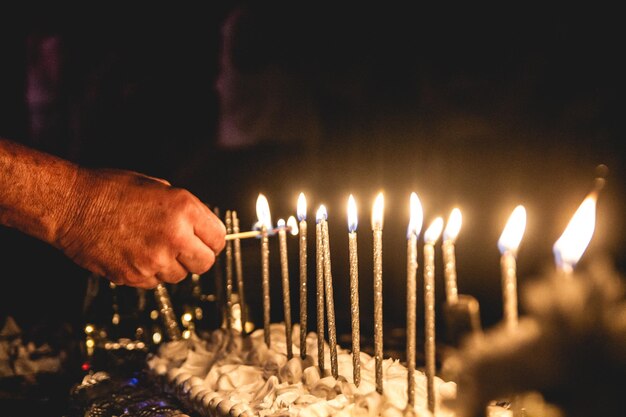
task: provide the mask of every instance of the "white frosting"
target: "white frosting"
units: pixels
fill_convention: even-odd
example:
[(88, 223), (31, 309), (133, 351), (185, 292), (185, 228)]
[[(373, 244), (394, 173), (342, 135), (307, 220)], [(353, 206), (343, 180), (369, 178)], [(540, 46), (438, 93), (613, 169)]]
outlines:
[[(293, 358), (288, 360), (286, 354), (285, 333), (283, 324), (272, 324), (270, 328), (270, 348), (264, 342), (263, 330), (259, 329), (246, 338), (234, 331), (228, 332), (222, 329), (213, 332), (208, 343), (193, 338), (183, 344), (179, 342), (162, 346), (158, 355), (149, 359), (148, 366), (156, 375), (164, 375), (163, 367), (167, 367), (168, 388), (203, 416), (267, 416), (271, 415), (300, 416), (381, 416), (403, 416), (407, 405), (407, 370), (398, 360), (388, 359), (383, 361), (384, 395), (375, 392), (375, 360), (370, 356), (361, 352), (361, 382), (358, 388), (353, 383), (352, 357), (350, 352), (338, 347), (338, 366), (340, 375), (337, 380), (330, 375), (330, 349), (325, 345), (325, 375), (320, 375), (316, 356), (307, 356), (303, 361), (299, 355), (299, 327), (294, 325), (293, 338)], [(436, 416), (453, 416), (452, 411), (445, 408), (442, 401), (454, 399), (456, 392), (456, 384), (435, 378)], [(426, 393), (426, 379), (423, 373), (416, 371), (416, 416), (428, 416)], [(317, 335), (310, 332), (307, 336), (307, 352), (317, 352)]]

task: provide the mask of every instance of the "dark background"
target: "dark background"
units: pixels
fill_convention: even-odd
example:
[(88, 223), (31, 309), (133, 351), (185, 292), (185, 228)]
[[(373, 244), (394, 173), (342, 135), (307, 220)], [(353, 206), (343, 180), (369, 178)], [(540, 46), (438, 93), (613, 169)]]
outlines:
[[(276, 3), (246, 6), (231, 2), (208, 6), (208, 11), (190, 9), (113, 14), (100, 21), (85, 13), (71, 20), (51, 11), (36, 11), (0, 36), (0, 135), (92, 167), (120, 167), (168, 179), (173, 185), (187, 188), (212, 206), (237, 209), (245, 229), (255, 223), (255, 200), (260, 191), (268, 196), (274, 220), (295, 213), (298, 192), (305, 192), (309, 202), (309, 231), (319, 203), (328, 207), (339, 331), (349, 331), (346, 197), (352, 192), (358, 203), (362, 328), (365, 337), (372, 332), (372, 299), (370, 209), (377, 192), (385, 191), (384, 286), (386, 331), (404, 325), (405, 245), (409, 193), (418, 192), (425, 209), (425, 228), (436, 215), (447, 217), (453, 206), (460, 206), (465, 220), (456, 246), (460, 291), (478, 297), (485, 327), (501, 318), (498, 238), (511, 210), (521, 202), (528, 210), (528, 225), (518, 258), (519, 285), (554, 269), (551, 247), (592, 185), (598, 163), (609, 166), (608, 182), (599, 199), (596, 234), (580, 265), (606, 253), (623, 273), (626, 266), (623, 219), (625, 174), (620, 118), (623, 108), (622, 28), (615, 11), (600, 9), (429, 10), (400, 7), (292, 6)], [(81, 307), (87, 273), (55, 250), (15, 231), (1, 228), (1, 313), (14, 315), (23, 326), (56, 321), (83, 322)], [(27, 101), (28, 68), (41, 68), (40, 48), (47, 38), (59, 41), (52, 60), (60, 71), (56, 82), (42, 87), (48, 100)], [(260, 293), (258, 242), (245, 241), (244, 248), (246, 278), (250, 294)], [(277, 242), (272, 240), (273, 320), (281, 320)], [(290, 240), (293, 314), (297, 319), (297, 239)], [(437, 248), (437, 300), (443, 301), (441, 254)], [(232, 42), (224, 47), (222, 33), (226, 16), (231, 16)], [(258, 325), (261, 318), (260, 297), (250, 297), (249, 302)]]

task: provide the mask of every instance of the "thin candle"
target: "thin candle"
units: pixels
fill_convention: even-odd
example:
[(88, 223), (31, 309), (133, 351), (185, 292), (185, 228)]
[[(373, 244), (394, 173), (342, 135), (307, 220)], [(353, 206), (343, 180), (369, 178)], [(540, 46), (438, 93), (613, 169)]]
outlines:
[(517, 291), (516, 262), (517, 251), (525, 230), (526, 222), (526, 212), (523, 206), (519, 205), (513, 211), (506, 225), (498, 242), (498, 247), (501, 254), (501, 273), (503, 297), (503, 312), (505, 324), (509, 329), (513, 329), (517, 326), (518, 320)]
[(427, 385), (428, 409), (434, 414), (435, 404), (434, 381), (436, 361), (435, 342), (435, 255), (434, 246), (442, 231), (443, 227), (443, 218), (437, 217), (425, 232), (424, 237), (424, 293), (425, 315), (425, 370), (427, 381)]
[[(248, 321), (247, 310), (247, 305), (245, 299), (245, 292), (242, 269), (241, 244), (240, 239), (236, 238), (234, 241), (234, 249), (235, 269), (238, 291), (240, 308), (242, 332), (244, 335), (247, 334), (246, 325)], [(235, 235), (239, 232), (239, 221), (236, 210), (231, 212), (233, 224), (233, 231)]]
[[(215, 296), (218, 313), (220, 316), (221, 321), (221, 325), (224, 326), (226, 318), (224, 303), (224, 284), (222, 262), (222, 258), (221, 254), (216, 256), (214, 267), (212, 269), (214, 273)], [(213, 211), (216, 216), (220, 219), (220, 211), (218, 207), (214, 207)]]
[(334, 302), (330, 250), (327, 216), (325, 206), (320, 207), (324, 209), (321, 214), (322, 216), (320, 220), (322, 235), (324, 284), (325, 290), (326, 312), (328, 327), (328, 332), (331, 366), (331, 372), (334, 378), (338, 379), (338, 368), (337, 347), (336, 328)]
[(360, 383), (360, 329), (359, 306), (359, 290), (357, 241), (357, 236), (356, 232), (358, 221), (356, 202), (351, 194), (348, 200), (348, 207), (347, 211), (349, 236), (350, 293), (351, 313), (351, 325), (353, 368), (353, 382), (358, 387)]
[(286, 351), (288, 359), (293, 358), (291, 331), (291, 318), (290, 295), (288, 263), (287, 243), (286, 236), (286, 224), (284, 219), (279, 219), (277, 222), (279, 238), (279, 244), (281, 268), (283, 298), (284, 318), (286, 342)]
[(382, 270), (382, 236), (384, 212), (384, 198), (382, 193), (378, 193), (373, 206), (372, 215), (373, 245), (373, 265), (374, 287), (374, 342), (376, 391), (383, 394), (383, 374), (382, 370), (383, 352), (383, 293)]
[(261, 225), (261, 250), (263, 305), (263, 314), (264, 340), (267, 346), (270, 347), (270, 287), (269, 264), (269, 253), (268, 230), (272, 229), (271, 219), (268, 201), (263, 194), (259, 194), (256, 208), (258, 220)]
[(324, 347), (324, 282), (323, 259), (322, 227), (320, 222), (324, 211), (326, 211), (323, 205), (319, 207), (316, 216), (316, 288), (317, 334), (318, 356), (318, 365), (320, 370), (320, 374), (324, 375), (325, 366)]
[(460, 230), (462, 222), (462, 216), (460, 211), (458, 208), (454, 208), (451, 213), (443, 233), (442, 254), (443, 252), (446, 299), (449, 304), (453, 304), (458, 302), (458, 293), (455, 252), (455, 242)]
[(415, 193), (410, 194), (410, 219), (407, 234), (407, 327), (406, 331), (407, 343), (406, 342), (408, 388), (407, 392), (408, 396), (408, 406), (415, 407), (415, 383), (416, 349), (416, 274), (418, 265), (417, 260), (417, 239), (422, 227), (423, 219), (423, 210), (419, 199)]
[(571, 277), (575, 266), (585, 251), (593, 235), (595, 227), (596, 207), (596, 203), (598, 194), (595, 190), (586, 197), (573, 216), (563, 233), (553, 246), (554, 255), (557, 268), (563, 276)]
[(168, 335), (171, 341), (182, 340), (182, 335), (175, 316), (169, 294), (164, 284), (158, 284), (154, 291), (154, 294)]
[[(226, 311), (229, 318), (226, 320), (227, 328), (232, 328), (233, 320), (232, 298), (233, 284), (233, 245), (232, 241), (227, 241), (225, 246), (226, 266)], [(226, 233), (232, 233), (232, 222), (231, 211), (227, 209), (225, 221)]]
[(300, 193), (297, 204), (297, 214), (299, 221), (300, 236), (299, 243), (299, 273), (300, 283), (299, 287), (300, 307), (300, 355), (303, 360), (306, 356), (307, 314), (307, 229), (306, 214), (307, 208), (306, 199), (303, 193)]

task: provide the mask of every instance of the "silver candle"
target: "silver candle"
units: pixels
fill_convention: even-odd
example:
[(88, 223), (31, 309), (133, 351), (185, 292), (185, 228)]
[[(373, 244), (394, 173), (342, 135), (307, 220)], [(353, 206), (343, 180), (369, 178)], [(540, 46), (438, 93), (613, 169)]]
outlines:
[(349, 244), (350, 288), (351, 322), (352, 349), (353, 367), (353, 378), (354, 384), (358, 387), (360, 384), (360, 328), (359, 305), (359, 288), (358, 265), (357, 235), (356, 231), (358, 223), (358, 219), (356, 205), (354, 198), (350, 195), (348, 201), (348, 214)]
[(258, 220), (261, 226), (261, 256), (262, 278), (263, 306), (263, 318), (264, 340), (268, 348), (271, 344), (270, 331), (270, 280), (269, 257), (269, 253), (268, 230), (272, 229), (271, 219), (268, 201), (264, 195), (260, 194), (257, 200), (257, 214)]
[(505, 325), (510, 329), (517, 328), (518, 318), (517, 292), (516, 259), (517, 251), (525, 230), (526, 220), (526, 212), (524, 207), (520, 205), (516, 207), (509, 218), (498, 242), (498, 247), (501, 253), (501, 274), (503, 301), (503, 314)]
[(384, 200), (382, 193), (377, 195), (372, 212), (373, 246), (373, 261), (374, 305), (374, 339), (375, 371), (376, 389), (378, 393), (383, 394), (383, 373), (382, 369), (383, 355), (383, 297), (382, 266), (382, 238), (383, 222)]
[(300, 234), (299, 245), (299, 291), (300, 313), (300, 355), (302, 359), (305, 359), (307, 353), (306, 348), (307, 322), (307, 235), (307, 230), (306, 213), (307, 209), (305, 196), (302, 192), (299, 196), (297, 206), (297, 213), (299, 221), (299, 230)]
[(429, 410), (434, 414), (435, 407), (434, 379), (436, 367), (435, 336), (435, 253), (434, 246), (440, 235), (443, 228), (443, 218), (437, 217), (426, 231), (424, 235), (424, 295), (425, 317), (425, 370), (427, 381), (427, 401)]
[[(327, 321), (328, 323), (328, 334), (330, 351), (331, 371), (334, 378), (338, 379), (337, 341), (333, 289), (332, 274), (331, 269), (330, 246), (329, 242), (328, 223), (325, 216), (320, 221), (322, 232), (323, 258), (324, 279)], [(324, 215), (326, 214), (324, 209)]]
[(417, 239), (422, 227), (423, 219), (423, 212), (421, 204), (416, 194), (412, 193), (410, 197), (410, 219), (407, 234), (407, 322), (406, 335), (407, 339), (406, 343), (407, 367), (407, 386), (408, 404), (411, 408), (415, 406), (415, 379), (416, 353), (416, 291), (417, 287), (416, 280), (417, 266)]

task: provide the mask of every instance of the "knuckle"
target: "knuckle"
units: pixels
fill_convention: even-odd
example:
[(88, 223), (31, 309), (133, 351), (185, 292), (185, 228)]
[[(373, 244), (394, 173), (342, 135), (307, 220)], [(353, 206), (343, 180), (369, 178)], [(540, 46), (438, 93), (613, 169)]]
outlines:
[(172, 190), (173, 196), (173, 201), (177, 209), (181, 211), (186, 211), (189, 207), (193, 205), (194, 199), (192, 194), (188, 191), (184, 189), (180, 188), (176, 188)]
[(169, 262), (168, 257), (169, 259), (168, 253), (163, 249), (154, 250), (151, 256), (150, 263), (151, 267), (149, 268), (154, 271), (159, 271), (164, 269)]
[(200, 271), (196, 272), (196, 273), (200, 274), (205, 272), (207, 271), (214, 265), (215, 261), (215, 256), (214, 252), (209, 250), (210, 251), (206, 254), (208, 255), (204, 257), (202, 264), (200, 266)]
[(175, 284), (181, 281), (186, 278), (187, 274), (187, 272), (186, 271), (182, 272), (176, 272), (167, 274), (163, 274), (162, 279), (163, 281), (171, 284)]

